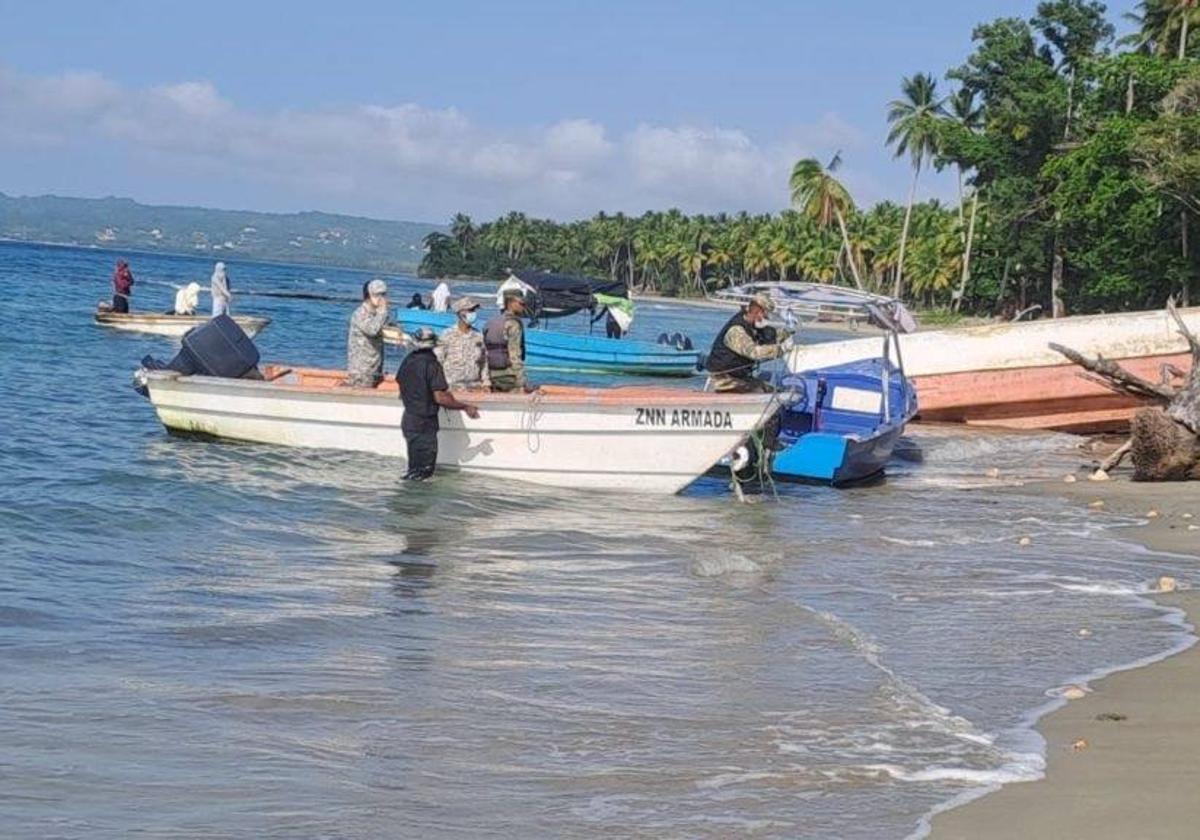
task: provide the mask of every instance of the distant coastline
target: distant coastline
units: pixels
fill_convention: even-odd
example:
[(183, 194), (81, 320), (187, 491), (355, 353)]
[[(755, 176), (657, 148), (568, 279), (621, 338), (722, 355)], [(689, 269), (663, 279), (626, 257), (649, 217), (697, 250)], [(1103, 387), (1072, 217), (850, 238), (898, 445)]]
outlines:
[(48, 195), (13, 197), (0, 192), (0, 240), (149, 254), (166, 254), (216, 260), (248, 260), (289, 265), (335, 266), (385, 273), (415, 273), (425, 249), (425, 240), (445, 226), (424, 222), (394, 221), (319, 212), (281, 213), (142, 204), (127, 198), (77, 198)]
[[(30, 246), (134, 256), (168, 257), (193, 260), (211, 266), (217, 259), (232, 263), (237, 262), (318, 269), (334, 269), (368, 275), (401, 276), (412, 279), (416, 277), (414, 266), (411, 271), (386, 271), (334, 263), (316, 263), (312, 262), (275, 260), (238, 255), (202, 255), (194, 253), (163, 250), (153, 250), (60, 242), (18, 239), (0, 236), (0, 246)], [(469, 278), (450, 278), (465, 280)], [(487, 282), (485, 277), (481, 282)]]

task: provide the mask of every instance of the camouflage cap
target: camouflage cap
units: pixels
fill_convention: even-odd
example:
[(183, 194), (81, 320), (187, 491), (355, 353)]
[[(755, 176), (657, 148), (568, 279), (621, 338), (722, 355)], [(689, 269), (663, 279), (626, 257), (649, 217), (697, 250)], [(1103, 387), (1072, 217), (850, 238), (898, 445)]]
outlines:
[(421, 349), (433, 348), (437, 343), (438, 339), (436, 334), (430, 327), (420, 327), (410, 334), (414, 348)]
[(758, 306), (765, 312), (769, 314), (775, 311), (776, 306), (772, 298), (765, 294), (760, 293), (752, 296), (750, 300), (749, 304)]
[(455, 300), (451, 306), (451, 311), (457, 314), (466, 311), (476, 310), (480, 308), (480, 303), (472, 298), (464, 296)]

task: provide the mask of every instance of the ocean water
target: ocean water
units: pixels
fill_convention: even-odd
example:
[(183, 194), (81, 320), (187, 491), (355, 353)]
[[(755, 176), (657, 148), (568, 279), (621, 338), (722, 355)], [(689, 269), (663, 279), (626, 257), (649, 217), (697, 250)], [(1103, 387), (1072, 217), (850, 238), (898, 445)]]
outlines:
[[(1066, 436), (913, 431), (885, 484), (846, 491), (791, 485), (739, 505), (711, 478), (672, 498), (576, 493), (449, 475), (414, 488), (386, 458), (167, 437), (128, 379), (142, 354), (171, 355), (169, 340), (112, 333), (89, 322), (94, 303), (106, 295), (113, 253), (3, 244), (0, 255), (0, 835), (7, 837), (712, 837), (901, 838), (918, 834), (931, 811), (1001, 783), (1038, 777), (1044, 747), (1030, 726), (1062, 685), (1176, 649), (1192, 640), (1178, 616), (1144, 597), (1158, 574), (1196, 579), (1194, 560), (1148, 553), (1113, 533), (1120, 520), (1022, 490), (1020, 479), (1059, 475), (1084, 460)], [(340, 366), (351, 303), (242, 296), (236, 308), (275, 319), (260, 341), (265, 359)], [(235, 290), (288, 290), (354, 296), (366, 275), (351, 271), (229, 262)], [(136, 308), (166, 309), (176, 283), (208, 276), (207, 262), (135, 254)], [(706, 344), (721, 313), (644, 305), (636, 329), (644, 336), (681, 329)], [(396, 300), (427, 284), (393, 277)]]

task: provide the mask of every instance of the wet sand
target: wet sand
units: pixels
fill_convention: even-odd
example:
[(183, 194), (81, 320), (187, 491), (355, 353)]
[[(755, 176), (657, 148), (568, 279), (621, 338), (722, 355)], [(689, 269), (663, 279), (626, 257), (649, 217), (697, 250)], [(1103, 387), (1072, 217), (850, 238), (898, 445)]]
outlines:
[[(1011, 785), (934, 818), (931, 837), (940, 840), (987, 840), (991, 838), (1086, 838), (1090, 840), (1200, 837), (1200, 647), (1195, 645), (1184, 652), (1142, 668), (1120, 672), (1091, 684), (1091, 693), (1044, 717), (1036, 727), (1046, 739), (1047, 773), (1041, 781)], [(1200, 484), (1134, 484), (1125, 475), (1108, 482), (1089, 482), (1082, 472), (1076, 484), (1043, 484), (1044, 492), (1088, 504), (1104, 501), (1104, 509), (1118, 515), (1141, 518), (1146, 523), (1125, 529), (1125, 535), (1157, 551), (1200, 556)], [(1200, 588), (1156, 596), (1158, 602), (1183, 609), (1193, 625), (1200, 617)], [(1190, 581), (1165, 558), (1160, 574), (1177, 576), (1182, 584)]]

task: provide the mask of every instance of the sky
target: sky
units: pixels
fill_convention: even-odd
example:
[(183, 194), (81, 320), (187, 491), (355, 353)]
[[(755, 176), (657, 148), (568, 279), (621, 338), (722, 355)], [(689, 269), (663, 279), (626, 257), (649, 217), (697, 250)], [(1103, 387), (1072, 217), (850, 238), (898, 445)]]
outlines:
[[(0, 0), (0, 191), (12, 195), (128, 196), (143, 202), (271, 211), (319, 210), (392, 219), (441, 222), (460, 210), (482, 220), (512, 210), (559, 219), (677, 207), (687, 212), (775, 212), (787, 206), (787, 174), (797, 158), (843, 156), (841, 176), (860, 205), (906, 198), (913, 170), (886, 148), (885, 110), (904, 76), (923, 71), (942, 76), (970, 53), (973, 26), (999, 16), (1031, 16), (1037, 0), (910, 0), (625, 2), (492, 2), (371, 0), (195, 3)], [(956, 192), (950, 173), (929, 173), (919, 195), (952, 200)], [(1110, 3), (1115, 23), (1133, 2)]]

